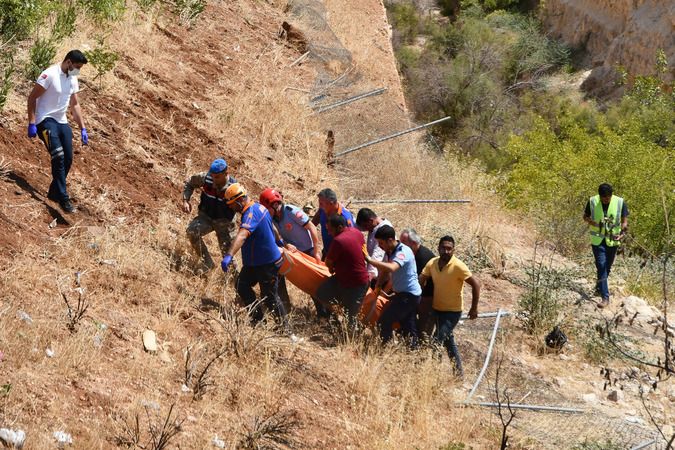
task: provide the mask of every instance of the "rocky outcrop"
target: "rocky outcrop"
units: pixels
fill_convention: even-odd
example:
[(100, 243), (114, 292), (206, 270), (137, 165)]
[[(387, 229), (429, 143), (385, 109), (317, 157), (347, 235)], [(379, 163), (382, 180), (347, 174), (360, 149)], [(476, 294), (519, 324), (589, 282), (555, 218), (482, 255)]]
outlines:
[(555, 36), (560, 38), (574, 48), (584, 49), (593, 68), (585, 88), (607, 88), (606, 83), (616, 75), (615, 68), (621, 65), (632, 75), (645, 75), (653, 73), (656, 61), (656, 51), (661, 48), (666, 54), (669, 64), (669, 71), (666, 75), (667, 80), (672, 80), (675, 75), (675, 2), (671, 0), (547, 0), (543, 5), (544, 22), (547, 29)]

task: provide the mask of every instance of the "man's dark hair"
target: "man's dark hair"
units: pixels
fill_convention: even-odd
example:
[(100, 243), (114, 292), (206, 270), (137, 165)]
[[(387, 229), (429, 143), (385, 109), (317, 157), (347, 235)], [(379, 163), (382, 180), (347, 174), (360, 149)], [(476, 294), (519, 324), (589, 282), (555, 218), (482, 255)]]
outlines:
[(395, 239), (396, 236), (395, 231), (393, 227), (389, 225), (383, 225), (376, 231), (375, 236), (376, 239), (388, 240), (389, 239)]
[(613, 192), (613, 189), (611, 185), (607, 183), (604, 183), (599, 186), (598, 190), (599, 196), (604, 197), (611, 196)]
[(335, 229), (337, 229), (340, 227), (347, 227), (347, 221), (345, 217), (343, 215), (339, 214), (334, 214), (330, 215), (327, 221), (330, 226)]
[(444, 242), (449, 242), (453, 244), (453, 246), (455, 245), (455, 241), (453, 237), (449, 235), (444, 235), (446, 236), (441, 237), (439, 241), (439, 246)]
[(78, 64), (85, 64), (89, 63), (84, 53), (79, 50), (75, 49), (68, 52), (64, 58), (64, 61), (69, 60), (73, 63)]
[(329, 188), (325, 188), (318, 193), (318, 197), (321, 197), (331, 202), (338, 202), (337, 195), (333, 190)]
[(368, 208), (361, 208), (358, 212), (357, 214), (356, 223), (361, 226), (363, 225), (371, 219), (373, 219), (377, 218), (377, 214), (375, 212)]

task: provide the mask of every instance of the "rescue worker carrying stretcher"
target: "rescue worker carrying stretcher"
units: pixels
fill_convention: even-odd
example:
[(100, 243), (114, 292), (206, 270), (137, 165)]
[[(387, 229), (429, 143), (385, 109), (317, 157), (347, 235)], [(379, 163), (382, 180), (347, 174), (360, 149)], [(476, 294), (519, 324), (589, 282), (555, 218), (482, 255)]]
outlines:
[[(227, 188), (224, 197), (228, 205), (242, 216), (239, 230), (228, 252), (224, 255), (221, 265), (222, 271), (227, 272), (233, 261), (233, 257), (241, 250), (243, 266), (236, 282), (236, 290), (241, 300), (248, 309), (253, 324), (260, 322), (264, 317), (261, 303), (265, 304), (268, 310), (274, 314), (281, 325), (287, 331), (286, 311), (278, 296), (278, 272), (282, 262), (282, 255), (279, 247), (281, 243), (275, 239), (275, 233), (269, 212), (265, 206), (251, 200), (243, 186), (236, 182)], [(261, 302), (256, 301), (256, 295), (252, 288), (259, 283)]]
[[(281, 239), (280, 240), (284, 247), (290, 251), (300, 251), (315, 258), (317, 262), (321, 262), (321, 253), (319, 249), (319, 241), (317, 228), (306, 213), (298, 207), (291, 204), (284, 203), (282, 194), (273, 188), (267, 188), (260, 194), (259, 202), (268, 209), (275, 227)], [(278, 292), (284, 306), (289, 312), (291, 304), (284, 277), (280, 275)]]

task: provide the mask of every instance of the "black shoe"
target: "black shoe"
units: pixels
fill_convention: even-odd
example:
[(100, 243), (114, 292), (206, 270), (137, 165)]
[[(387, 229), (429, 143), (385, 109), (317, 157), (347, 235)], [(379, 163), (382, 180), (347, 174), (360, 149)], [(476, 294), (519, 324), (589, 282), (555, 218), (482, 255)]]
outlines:
[(70, 213), (74, 213), (77, 211), (75, 207), (72, 204), (70, 200), (65, 200), (60, 202), (60, 206), (63, 211), (70, 214)]
[(47, 196), (48, 200), (54, 201), (55, 202), (59, 202), (60, 204), (60, 200), (57, 196), (50, 193)]

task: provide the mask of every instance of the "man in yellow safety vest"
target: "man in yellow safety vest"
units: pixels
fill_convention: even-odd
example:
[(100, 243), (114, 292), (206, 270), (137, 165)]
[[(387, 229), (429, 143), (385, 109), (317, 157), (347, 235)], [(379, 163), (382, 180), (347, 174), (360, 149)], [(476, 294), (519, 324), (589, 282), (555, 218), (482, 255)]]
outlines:
[(623, 198), (613, 195), (612, 186), (604, 182), (598, 189), (598, 195), (591, 197), (585, 206), (584, 221), (588, 223), (591, 242), (597, 273), (596, 292), (602, 297), (598, 307), (603, 308), (609, 304), (609, 293), (607, 280), (618, 248), (627, 231), (628, 224), (627, 219), (629, 212), (626, 204)]

